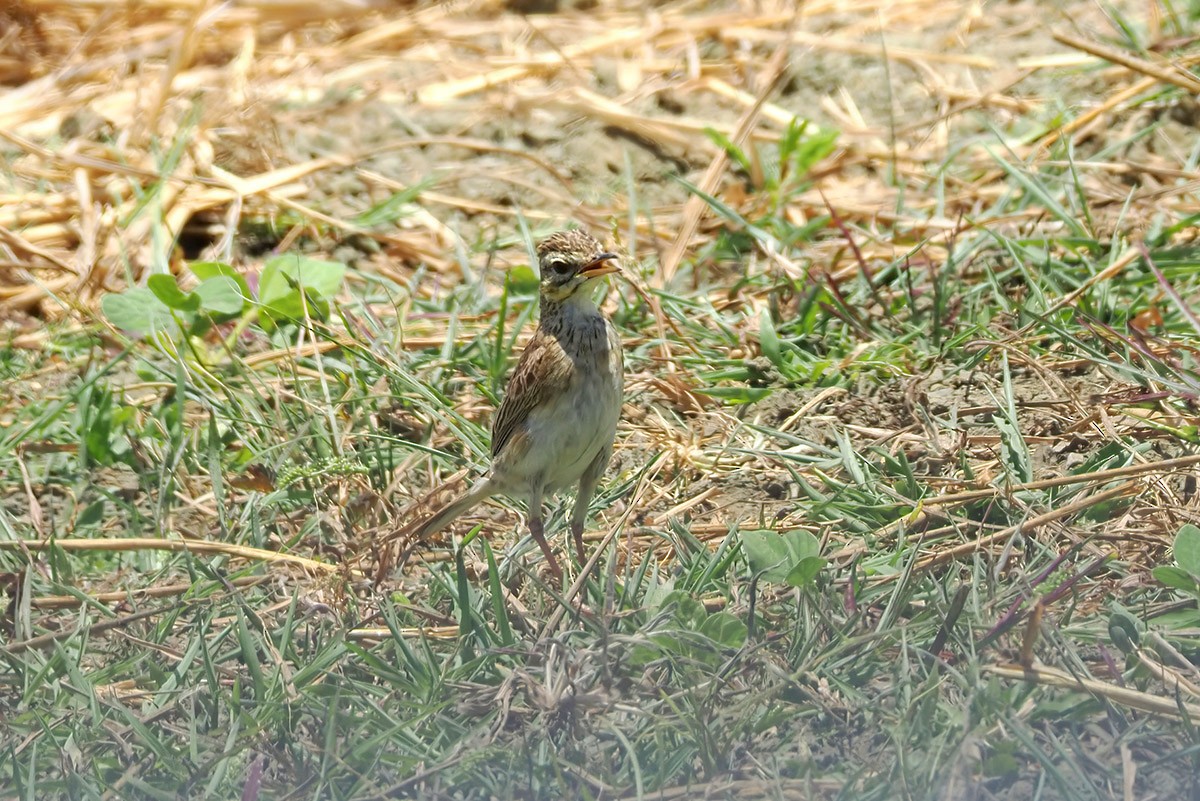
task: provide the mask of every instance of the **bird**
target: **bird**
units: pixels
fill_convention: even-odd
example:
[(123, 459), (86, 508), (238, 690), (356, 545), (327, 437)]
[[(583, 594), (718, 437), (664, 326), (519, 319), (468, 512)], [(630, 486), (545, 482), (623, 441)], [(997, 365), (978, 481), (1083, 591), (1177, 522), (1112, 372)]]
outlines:
[(555, 232), (536, 245), (539, 269), (539, 321), (506, 386), (504, 397), (492, 421), (491, 469), (462, 496), (420, 524), (414, 532), (417, 542), (439, 531), (483, 501), (497, 494), (528, 500), (528, 530), (544, 554), (550, 572), (561, 585), (562, 572), (543, 531), (542, 498), (576, 484), (578, 489), (569, 525), (579, 560), (585, 560), (583, 533), (591, 498), (609, 463), (623, 403), (624, 367), (619, 334), (597, 305), (596, 286), (603, 277), (620, 272), (618, 257), (581, 228)]

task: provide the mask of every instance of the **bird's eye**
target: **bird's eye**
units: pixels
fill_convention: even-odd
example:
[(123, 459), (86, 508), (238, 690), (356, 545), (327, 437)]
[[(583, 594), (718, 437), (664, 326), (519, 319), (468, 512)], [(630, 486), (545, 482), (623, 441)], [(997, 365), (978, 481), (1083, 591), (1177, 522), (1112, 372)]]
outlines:
[(549, 262), (548, 266), (551, 272), (558, 276), (565, 276), (570, 270), (570, 264), (566, 261), (559, 259), (555, 259)]

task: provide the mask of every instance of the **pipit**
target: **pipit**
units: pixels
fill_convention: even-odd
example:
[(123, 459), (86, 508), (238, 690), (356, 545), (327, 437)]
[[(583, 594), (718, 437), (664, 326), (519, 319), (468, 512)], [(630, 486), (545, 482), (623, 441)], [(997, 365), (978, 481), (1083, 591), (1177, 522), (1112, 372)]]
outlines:
[(540, 274), (538, 328), (520, 356), (492, 425), (491, 470), (463, 496), (424, 522), (415, 532), (417, 539), (431, 535), (494, 494), (527, 498), (529, 531), (542, 550), (554, 578), (561, 583), (562, 573), (543, 532), (542, 497), (577, 483), (578, 491), (570, 525), (578, 557), (584, 559), (583, 531), (592, 495), (610, 459), (623, 399), (623, 362), (619, 335), (597, 307), (594, 288), (598, 279), (618, 271), (615, 254), (605, 251), (597, 240), (583, 231), (573, 230), (553, 234), (537, 245)]

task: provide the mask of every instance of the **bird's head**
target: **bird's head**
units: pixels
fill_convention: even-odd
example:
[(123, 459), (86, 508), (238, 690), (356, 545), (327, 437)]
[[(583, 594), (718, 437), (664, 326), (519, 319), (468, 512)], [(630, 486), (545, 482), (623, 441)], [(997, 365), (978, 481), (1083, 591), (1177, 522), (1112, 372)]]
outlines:
[(548, 299), (561, 303), (590, 285), (597, 279), (619, 271), (616, 254), (605, 251), (600, 243), (589, 234), (581, 230), (570, 230), (552, 234), (537, 245), (539, 264), (541, 294)]

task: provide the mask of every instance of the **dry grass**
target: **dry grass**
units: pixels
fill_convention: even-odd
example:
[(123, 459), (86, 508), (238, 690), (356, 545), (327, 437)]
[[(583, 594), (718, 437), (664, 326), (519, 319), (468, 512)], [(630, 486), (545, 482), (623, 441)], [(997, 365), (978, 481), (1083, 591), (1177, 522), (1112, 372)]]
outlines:
[[(990, 37), (996, 51), (1025, 32), (969, 3), (943, 32), (946, 49), (922, 50), (894, 44), (923, 35), (935, 4), (919, 2), (761, 6), (757, 12), (667, 6), (648, 16), (607, 6), (572, 14), (524, 17), (456, 3), (383, 13), (354, 3), (332, 12), (327, 4), (145, 4), (132, 16), (109, 4), (18, 3), (10, 9), (6, 51), (26, 72), (5, 92), (0, 129), (12, 155), (0, 222), (11, 264), (0, 295), (8, 307), (54, 316), (167, 265), (168, 247), (150, 241), (151, 220), (125, 225), (151, 193), (166, 236), (177, 237), (200, 220), (217, 256), (233, 256), (233, 234), (246, 216), (298, 215), (297, 225), (324, 224), (344, 234), (361, 231), (353, 222), (305, 202), (323, 173), (350, 170), (379, 152), (435, 145), (440, 138), (397, 134), (370, 147), (334, 142), (331, 153), (300, 159), (286, 146), (289, 126), (319, 124), (322, 115), (352, 115), (367, 104), (385, 104), (405, 123), (419, 126), (424, 113), (451, 107), (467, 132), (474, 121), (542, 113), (570, 127), (592, 122), (625, 132), (650, 146), (708, 169), (700, 186), (707, 191), (738, 191), (725, 177), (725, 154), (701, 133), (712, 124), (735, 140), (775, 141), (796, 113), (772, 101), (771, 59), (755, 63), (755, 53), (786, 55), (793, 80), (805, 81), (804, 64), (827, 53), (885, 54), (919, 74), (936, 116), (914, 115), (899, 107), (866, 119), (852, 94), (854, 82), (826, 87), (821, 111), (842, 129), (841, 150), (822, 166), (817, 186), (793, 199), (786, 213), (797, 221), (824, 213), (827, 202), (848, 222), (903, 231), (935, 261), (939, 246), (961, 231), (962, 219), (1003, 192), (987, 153), (971, 157), (981, 172), (971, 184), (937, 187), (928, 183), (923, 165), (943, 160), (959, 119), (979, 108), (1036, 117), (1052, 110), (1056, 98), (1006, 95), (1005, 88), (1047, 69), (1092, 62), (1084, 50), (1113, 58), (1111, 49), (1073, 35), (1058, 37), (1071, 48), (1055, 59), (1040, 54), (1009, 60), (970, 54)], [(1148, 87), (1130, 77), (1187, 85), (1186, 63), (1125, 59), (1100, 77), (1112, 83), (1111, 94), (1069, 125), (1011, 145), (1014, 160), (1034, 158), (1067, 131), (1079, 138), (1127, 108)], [(712, 233), (711, 211), (694, 195), (683, 209), (671, 206), (636, 210), (645, 253), (665, 252), (661, 279), (669, 279), (681, 257)], [(453, 233), (431, 213), (409, 221), (405, 231), (373, 235), (405, 261), (450, 270)], [(628, 216), (628, 197), (580, 206), (569, 178), (557, 175), (559, 188), (528, 201), (529, 211), (596, 224)], [(663, 95), (693, 95), (716, 112), (705, 120), (648, 109)], [(860, 243), (868, 260), (889, 260), (912, 245), (883, 234)], [(856, 272), (840, 243), (830, 242), (811, 259), (839, 276)], [(437, 212), (512, 214), (510, 208), (441, 196)], [(1186, 183), (1148, 197), (1157, 205), (1187, 201)], [(1101, 183), (1131, 164), (1094, 165), (1089, 181)], [(1137, 165), (1141, 172), (1170, 178), (1173, 165), (1160, 160)], [(863, 172), (884, 165), (897, 172), (890, 186)], [(837, 21), (854, 20), (833, 36), (812, 33)], [(461, 156), (489, 145), (467, 138)], [(615, 91), (606, 96), (595, 90), (597, 79)], [(168, 165), (162, 153), (174, 145), (179, 151)], [(902, 189), (908, 214), (895, 212)]]
[[(1115, 653), (1104, 632), (1116, 601), (1163, 621), (1180, 609), (1151, 579), (1180, 527), (1200, 520), (1195, 489), (1197, 411), (1195, 237), (1199, 155), (1185, 131), (1200, 85), (1194, 41), (1179, 35), (1171, 4), (1072, 4), (1049, 22), (1028, 3), (840, 2), (619, 4), (524, 16), (501, 4), (98, 2), (25, 2), (0, 12), (0, 340), (11, 360), (12, 401), (0, 401), (0, 498), (9, 500), (0, 548), (12, 593), (9, 658), (62, 648), (74, 632), (62, 610), (132, 608), (153, 597), (180, 601), (78, 629), (128, 635), (148, 619), (166, 621), (151, 652), (186, 666), (192, 609), (225, 609), (203, 625), (235, 625), (245, 664), (218, 660), (210, 678), (267, 691), (251, 650), (307, 676), (311, 666), (285, 657), (297, 619), (323, 619), (358, 650), (319, 663), (340, 676), (378, 659), (425, 666), (442, 681), (413, 716), (463, 738), (430, 751), (379, 734), (382, 752), (404, 755), (370, 786), (320, 785), (333, 796), (450, 795), (436, 771), (476, 780), (466, 743), (504, 749), (510, 732), (604, 721), (624, 744), (634, 705), (608, 684), (628, 662), (607, 663), (610, 634), (634, 652), (663, 643), (645, 615), (670, 581), (719, 613), (775, 630), (693, 681), (712, 690), (729, 753), (706, 742), (677, 770), (607, 769), (606, 732), (557, 763), (576, 783), (539, 785), (529, 797), (581, 789), (612, 799), (651, 788), (664, 797), (689, 797), (680, 777), (696, 769), (717, 797), (889, 797), (889, 770), (913, 783), (895, 797), (936, 797), (936, 786), (997, 789), (986, 751), (1024, 755), (997, 795), (1018, 798), (1031, 774), (1072, 798), (1070, 767), (1027, 744), (1022, 691), (1037, 684), (1175, 721), (1197, 714), (1194, 636), (1165, 622), (1165, 646)], [(627, 420), (589, 564), (558, 597), (477, 542), (409, 543), (404, 528), (439, 481), (476, 462), (495, 387), (525, 318), (504, 270), (527, 262), (527, 235), (574, 220), (611, 236), (636, 266), (610, 306), (624, 328), (630, 364)], [(190, 283), (189, 261), (219, 260), (256, 276), (269, 250), (354, 259), (337, 320), (287, 338), (241, 330), (205, 357), (130, 340), (96, 314), (102, 299), (166, 272)], [(923, 678), (891, 676), (880, 696), (912, 700), (950, 672), (1001, 679), (997, 717), (961, 731), (935, 721), (969, 715), (976, 688), (964, 677), (923, 724), (938, 732), (927, 754), (907, 739), (921, 703), (898, 707), (890, 744), (925, 770), (905, 774), (862, 735), (837, 735), (874, 752), (870, 765), (824, 764), (778, 732), (808, 743), (824, 725), (805, 717), (737, 719), (738, 711), (792, 704), (868, 722), (876, 704), (854, 677), (862, 645), (869, 665), (908, 665)], [(734, 531), (812, 532), (828, 560), (818, 595), (733, 577)], [(132, 490), (88, 460), (87, 420), (101, 390), (143, 431), (169, 429), (176, 405), (182, 440), (134, 444)], [(836, 128), (837, 146), (791, 186), (777, 186), (779, 143), (801, 122), (808, 138)], [(687, 694), (649, 664), (643, 666), (664, 744)], [(252, 738), (244, 753), (271, 754), (280, 788), (332, 774)], [(255, 488), (237, 476), (242, 451), (280, 471)], [(353, 675), (346, 686), (415, 694), (421, 683)], [(487, 508), (473, 520), (502, 534), (519, 529), (516, 511)], [(1146, 754), (1132, 752), (1117, 732), (1127, 799)], [(112, 793), (150, 769), (142, 754), (103, 781)], [(98, 486), (115, 515), (84, 526), (84, 500)], [(1190, 728), (1153, 729), (1187, 764)], [(104, 550), (127, 551), (130, 561), (56, 566)], [(299, 727), (296, 750), (311, 757), (324, 734)], [(39, 735), (9, 745), (14, 776)], [(309, 696), (290, 674), (280, 681), (290, 703)], [(498, 714), (477, 730), (471, 699)], [(225, 789), (264, 781), (248, 766)], [(121, 528), (147, 519), (158, 542)], [(766, 765), (771, 748), (804, 768)], [(134, 709), (128, 686), (102, 688)], [(402, 198), (381, 224), (368, 213)], [(1184, 785), (1142, 776), (1164, 794)], [(558, 651), (577, 629), (595, 637)], [(162, 719), (188, 720), (173, 699)], [(193, 601), (203, 577), (216, 589)]]

